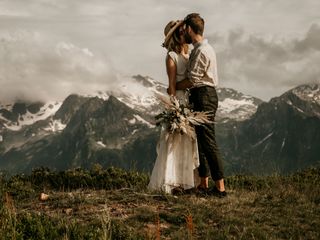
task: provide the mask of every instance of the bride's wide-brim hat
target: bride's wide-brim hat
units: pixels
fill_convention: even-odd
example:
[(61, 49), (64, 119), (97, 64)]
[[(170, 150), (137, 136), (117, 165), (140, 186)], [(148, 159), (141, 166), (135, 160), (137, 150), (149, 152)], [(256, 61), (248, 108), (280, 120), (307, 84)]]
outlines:
[(162, 45), (163, 47), (168, 48), (168, 46), (173, 34), (177, 28), (184, 24), (183, 20), (178, 20), (176, 21), (170, 21), (166, 26), (164, 30), (164, 33), (165, 37), (164, 41)]

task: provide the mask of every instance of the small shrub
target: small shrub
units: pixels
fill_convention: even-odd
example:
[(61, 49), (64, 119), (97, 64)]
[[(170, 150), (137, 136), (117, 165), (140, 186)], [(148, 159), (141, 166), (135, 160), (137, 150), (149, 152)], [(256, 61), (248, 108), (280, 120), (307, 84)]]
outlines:
[[(30, 181), (36, 188), (41, 189), (68, 190), (71, 190), (83, 188), (106, 189), (109, 190), (123, 188), (130, 188), (145, 189), (149, 179), (147, 175), (142, 173), (134, 172), (130, 172), (120, 169), (112, 167), (104, 170), (98, 166), (94, 166), (94, 167), (91, 171), (79, 168), (65, 171), (61, 172), (51, 172), (48, 168), (43, 168), (35, 169), (32, 173), (29, 179), (23, 178), (24, 183), (30, 179)], [(14, 177), (18, 179), (18, 176)]]

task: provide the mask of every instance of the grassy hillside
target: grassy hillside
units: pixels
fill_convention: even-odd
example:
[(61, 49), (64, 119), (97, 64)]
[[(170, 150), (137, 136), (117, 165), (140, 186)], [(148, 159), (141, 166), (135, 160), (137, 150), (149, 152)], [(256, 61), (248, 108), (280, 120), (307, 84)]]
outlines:
[[(7, 178), (3, 174), (0, 178), (0, 239), (144, 239), (320, 239), (320, 169), (312, 169), (289, 176), (255, 177), (251, 176), (233, 176), (225, 179), (229, 197), (221, 199), (213, 196), (199, 196), (192, 194), (177, 196), (168, 195), (158, 192), (147, 192), (148, 175), (113, 168), (103, 169), (97, 165), (90, 171), (79, 169), (62, 172), (52, 172), (47, 169), (36, 169), (30, 176), (20, 175)], [(49, 198), (44, 201), (38, 200), (41, 192), (48, 194)]]

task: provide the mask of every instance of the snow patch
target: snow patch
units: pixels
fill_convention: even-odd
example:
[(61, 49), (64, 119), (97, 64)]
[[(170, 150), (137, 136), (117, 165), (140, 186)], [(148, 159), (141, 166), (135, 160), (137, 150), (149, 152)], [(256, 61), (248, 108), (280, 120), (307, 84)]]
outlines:
[(294, 107), (295, 109), (302, 113), (303, 113), (305, 112), (301, 109), (295, 106)]
[(0, 112), (0, 120), (2, 120), (6, 122), (8, 122), (8, 118), (7, 120), (5, 117), (4, 118)]
[(36, 114), (30, 113), (28, 110), (25, 115), (20, 115), (17, 122), (8, 123), (4, 124), (7, 129), (14, 131), (19, 131), (24, 126), (31, 125), (38, 121), (47, 119), (49, 117), (55, 114), (62, 104), (61, 102), (49, 102), (40, 108), (40, 110)]
[(135, 124), (136, 122), (136, 118), (134, 118), (128, 121), (130, 124)]
[(255, 106), (252, 100), (249, 99), (237, 100), (229, 98), (227, 98), (220, 102), (219, 103), (219, 107), (221, 112), (225, 113), (233, 111), (236, 108), (238, 108), (242, 106), (247, 105)]
[(0, 136), (0, 142), (4, 141), (3, 140), (3, 136), (1, 134)]
[(62, 131), (66, 126), (66, 124), (63, 124), (60, 119), (56, 119), (58, 120), (54, 120), (50, 121), (49, 126), (45, 128), (43, 128), (45, 131), (56, 132)]
[(4, 124), (4, 126), (8, 129), (12, 131), (18, 131), (23, 127), (16, 123), (10, 124), (12, 123), (8, 124)]
[(312, 84), (308, 85), (303, 85), (298, 87), (293, 90), (293, 93), (301, 99), (306, 100), (313, 101), (319, 104), (320, 104), (320, 85), (318, 84)]
[(280, 153), (281, 153), (284, 146), (286, 142), (286, 138), (284, 138), (281, 146)]
[(10, 111), (11, 113), (13, 106), (13, 104), (0, 104), (0, 109), (4, 109)]
[[(230, 98), (225, 98), (223, 101), (219, 102), (219, 106), (217, 112), (217, 117), (223, 119), (229, 119), (244, 120), (248, 118), (253, 115), (256, 111), (257, 109), (257, 105), (255, 105), (252, 98), (250, 97), (245, 97), (244, 99), (238, 100)], [(227, 121), (229, 120), (224, 120)]]
[(159, 93), (167, 87), (165, 85), (149, 77), (137, 76), (133, 77), (129, 76), (119, 76), (118, 86), (104, 94), (116, 96), (115, 97), (119, 100), (124, 103), (131, 108), (135, 109), (139, 111), (146, 111), (150, 112), (154, 106), (158, 106), (160, 101), (156, 98), (155, 93)]
[(100, 146), (105, 148), (107, 146), (101, 141), (97, 141), (96, 143)]
[(147, 121), (142, 118), (141, 116), (134, 114), (134, 117), (138, 120), (136, 121), (142, 122), (142, 123), (147, 125), (149, 128), (154, 128), (155, 126), (151, 124)]
[(89, 98), (96, 97), (97, 97), (105, 101), (109, 99), (110, 95), (106, 92), (104, 92), (100, 91), (95, 94), (97, 95), (88, 94), (83, 96), (87, 97), (91, 97)]
[(273, 134), (273, 132), (269, 134), (264, 138), (257, 143), (252, 146), (255, 147), (261, 144), (271, 137)]

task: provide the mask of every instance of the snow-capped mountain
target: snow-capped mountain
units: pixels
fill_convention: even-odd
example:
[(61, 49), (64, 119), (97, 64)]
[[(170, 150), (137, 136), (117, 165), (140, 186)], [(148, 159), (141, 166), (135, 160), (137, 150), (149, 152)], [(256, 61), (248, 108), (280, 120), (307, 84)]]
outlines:
[(46, 135), (61, 131), (66, 126), (58, 119), (53, 119), (54, 115), (61, 106), (62, 102), (57, 102), (53, 101), (45, 103), (38, 102), (36, 103), (28, 103), (20, 101), (15, 103), (0, 104), (0, 151), (6, 151), (12, 148), (21, 146), (27, 142), (38, 139)]
[[(104, 92), (99, 92), (98, 96), (106, 100), (111, 95), (115, 96), (121, 101), (132, 108), (149, 114), (154, 115), (162, 110), (155, 93), (165, 94), (167, 86), (166, 85), (146, 76), (137, 75), (123, 81), (118, 88), (112, 91)], [(243, 94), (230, 88), (218, 88), (217, 92), (219, 99), (219, 107), (216, 116), (216, 120), (225, 122), (231, 120), (242, 121), (251, 117), (256, 112), (258, 105), (262, 103), (263, 101), (255, 97)]]
[(318, 84), (311, 84), (309, 85), (301, 85), (281, 95), (279, 99), (274, 99), (271, 101), (285, 101), (286, 103), (294, 108), (299, 112), (313, 116), (314, 115), (320, 117), (320, 85)]
[(242, 121), (250, 118), (256, 111), (258, 107), (263, 101), (259, 99), (252, 96), (246, 95), (229, 88), (217, 88), (217, 92), (219, 99), (219, 105), (216, 116), (217, 116), (216, 120), (225, 122), (229, 120)]
[[(135, 168), (142, 171), (150, 171), (156, 156), (156, 145), (160, 129), (153, 126), (153, 118), (155, 114), (162, 110), (155, 93), (165, 93), (166, 89), (165, 85), (151, 78), (138, 75), (120, 80), (114, 89), (84, 96), (73, 94), (69, 96), (62, 102), (36, 103), (22, 103), (0, 104), (0, 170), (5, 169), (12, 172), (23, 171), (28, 171), (37, 166), (48, 166), (59, 170), (74, 167), (89, 167), (94, 163), (99, 163), (106, 167), (112, 165), (127, 168)], [(320, 121), (319, 84), (313, 85), (302, 85), (266, 102), (228, 88), (219, 88), (217, 91), (219, 99), (219, 108), (217, 114), (217, 138), (226, 162), (226, 172), (229, 173), (248, 171), (252, 173), (269, 173), (275, 168), (281, 172), (294, 171), (314, 164), (320, 155), (319, 149)]]
[(116, 98), (130, 107), (141, 112), (150, 114), (150, 115), (158, 113), (160, 110), (159, 102), (155, 95), (158, 93), (162, 93), (163, 95), (166, 91), (166, 86), (162, 83), (155, 80), (147, 76), (136, 75), (131, 77), (121, 77), (118, 84), (116, 88), (103, 92), (101, 91), (93, 95), (87, 95), (90, 97), (97, 96), (105, 100), (108, 99), (111, 95), (116, 97)]
[(264, 174), (269, 173), (282, 173), (293, 172), (311, 166), (320, 166), (320, 84), (314, 84), (312, 85), (302, 85), (288, 91), (280, 96), (272, 99), (267, 103), (260, 104), (255, 114), (241, 125), (235, 126), (233, 131), (229, 136), (229, 148), (225, 150), (229, 155), (229, 160), (237, 163), (236, 169), (240, 172), (247, 172)]
[[(112, 165), (120, 167), (128, 168), (134, 164), (140, 169), (145, 168), (150, 169), (153, 162), (143, 161), (143, 159), (153, 159), (155, 154), (152, 150), (156, 148), (156, 139), (157, 129), (144, 118), (142, 114), (126, 105), (113, 96), (111, 96), (106, 100), (97, 97), (87, 98), (76, 95), (71, 95), (64, 102), (61, 107), (55, 115), (50, 118), (54, 119), (59, 116), (61, 121), (66, 123), (66, 127), (62, 131), (49, 134), (45, 134), (40, 137), (40, 134), (26, 140), (25, 144), (16, 145), (13, 147), (5, 149), (0, 155), (0, 169), (5, 169), (11, 172), (15, 172), (19, 171), (26, 172), (30, 171), (35, 167), (44, 166), (60, 170), (63, 169), (82, 167), (90, 168), (93, 163), (99, 163), (106, 167)], [(37, 132), (42, 126), (35, 127), (27, 126), (23, 132)], [(21, 131), (12, 131), (5, 136), (5, 140), (12, 138), (12, 136), (21, 133)], [(71, 114), (67, 109), (75, 110)]]
[(12, 131), (19, 131), (25, 126), (31, 125), (39, 121), (44, 120), (51, 116), (53, 116), (60, 107), (62, 103), (60, 102), (35, 103), (30, 104), (22, 102), (16, 102), (18, 103), (4, 104), (0, 104), (0, 120), (2, 127)]
[[(156, 96), (156, 93), (164, 94), (166, 91), (166, 85), (151, 78), (146, 76), (137, 75), (132, 77), (122, 77), (119, 81), (118, 87), (111, 90), (98, 92), (94, 94), (84, 96), (85, 98), (96, 97), (106, 100), (112, 95), (131, 108), (148, 115), (152, 116), (160, 112), (162, 109)], [(18, 131), (25, 127), (42, 120), (48, 120), (48, 125), (42, 130), (51, 131), (59, 131), (63, 130), (67, 122), (62, 116), (55, 115), (62, 105), (62, 102), (52, 102), (43, 103), (23, 103), (23, 102), (4, 104), (0, 104), (0, 133), (5, 129), (12, 131)], [(219, 107), (217, 113), (217, 121), (225, 121), (232, 120), (241, 121), (250, 118), (255, 112), (258, 106), (262, 101), (254, 97), (243, 94), (229, 88), (220, 88), (217, 90), (219, 97)], [(70, 107), (63, 111), (71, 113), (74, 104), (64, 104)], [(67, 98), (67, 101), (71, 100)]]
[[(34, 103), (27, 103), (21, 102), (5, 104), (0, 104), (0, 152), (6, 153), (12, 150), (17, 150), (37, 142), (45, 138), (56, 135), (62, 134), (67, 127), (70, 121), (79, 110), (83, 104), (89, 100), (97, 97), (103, 101), (107, 101), (111, 96), (119, 100), (130, 108), (138, 112), (140, 114), (134, 114), (128, 121), (129, 125), (135, 125), (144, 126), (155, 131), (153, 123), (154, 121), (153, 116), (163, 110), (155, 93), (165, 94), (166, 90), (166, 85), (149, 77), (138, 75), (131, 77), (123, 77), (117, 80), (118, 82), (117, 87), (111, 90), (98, 92), (94, 94), (82, 96), (74, 94), (70, 95), (62, 102)], [(234, 90), (220, 88), (218, 92), (221, 102), (217, 115), (217, 121), (225, 121), (232, 120), (241, 121), (250, 117), (254, 112), (260, 101), (252, 97), (246, 96)], [(113, 141), (107, 143), (98, 139), (96, 142), (100, 147), (110, 148), (114, 147), (118, 149), (124, 146), (128, 140), (128, 136), (122, 136), (119, 140), (115, 140), (116, 135)], [(133, 129), (132, 136), (138, 136), (138, 129)], [(76, 122), (70, 124), (76, 126)]]
[(318, 84), (311, 84), (307, 85), (307, 84), (305, 85), (301, 85), (293, 89), (292, 92), (294, 94), (303, 100), (312, 102), (317, 104), (320, 105), (320, 85)]

